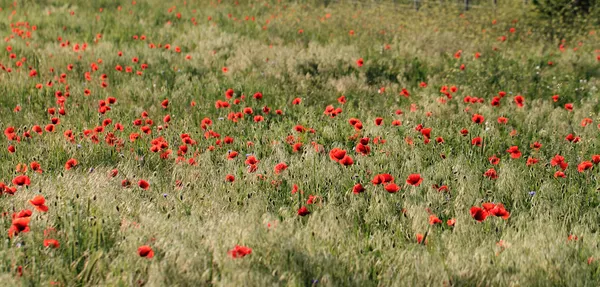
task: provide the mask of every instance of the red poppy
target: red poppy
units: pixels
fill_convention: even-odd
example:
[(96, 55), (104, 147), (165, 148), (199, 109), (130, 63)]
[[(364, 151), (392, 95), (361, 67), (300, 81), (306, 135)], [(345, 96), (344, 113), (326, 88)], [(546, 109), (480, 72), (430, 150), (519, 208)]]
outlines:
[(367, 155), (369, 154), (371, 150), (369, 146), (367, 145), (361, 144), (363, 143), (358, 143), (355, 149), (358, 153), (365, 155)]
[(30, 163), (30, 168), (34, 171), (39, 172), (37, 173), (42, 173), (41, 165), (37, 162), (36, 163), (35, 161)]
[(441, 224), (442, 222), (443, 221), (438, 218), (438, 217), (434, 215), (430, 215), (429, 218), (429, 223), (430, 225)]
[(390, 193), (395, 193), (399, 191), (400, 189), (400, 187), (394, 183), (388, 183), (390, 184), (386, 184), (384, 187), (385, 190)]
[(8, 231), (9, 237), (11, 237), (15, 235), (17, 235), (22, 232), (25, 233), (30, 231), (29, 224), (31, 218), (29, 216), (25, 217), (19, 217), (13, 218), (12, 223)]
[(476, 114), (475, 113), (472, 117), (472, 122), (478, 124), (482, 124), (485, 120), (485, 119), (482, 115)]
[(346, 166), (353, 165), (354, 163), (353, 159), (350, 156), (346, 155), (345, 154), (344, 158), (343, 158), (338, 162), (342, 165)]
[(235, 177), (233, 175), (229, 174), (227, 174), (225, 180), (228, 182), (233, 182), (235, 181)]
[(364, 64), (364, 60), (361, 58), (359, 58), (356, 62), (356, 63), (358, 67), (362, 67)]
[(493, 168), (488, 169), (486, 172), (485, 172), (483, 176), (486, 177), (487, 177), (491, 179), (497, 179), (498, 177), (496, 170)]
[(510, 217), (510, 214), (504, 207), (500, 202), (499, 204), (495, 205), (494, 208), (489, 211), (489, 213), (495, 216), (500, 217), (506, 220), (507, 219)]
[(420, 174), (410, 174), (407, 179), (406, 182), (406, 183), (414, 186), (418, 186), (422, 183), (423, 179)]
[(589, 161), (583, 161), (577, 166), (577, 170), (581, 173), (589, 169), (592, 169), (593, 167), (593, 163)]
[(495, 155), (492, 156), (488, 159), (490, 163), (490, 164), (495, 165), (499, 164), (500, 160), (500, 158), (499, 158)]
[(452, 227), (455, 226), (456, 220), (457, 219), (452, 218), (450, 219), (446, 221), (448, 222), (446, 222), (448, 226)]
[(149, 259), (153, 258), (154, 254), (154, 252), (151, 247), (147, 245), (144, 245), (139, 247), (137, 252), (140, 257), (144, 257)]
[(481, 222), (485, 220), (488, 215), (488, 212), (482, 208), (473, 206), (470, 210), (470, 213), (473, 218), (479, 222)]
[(228, 251), (229, 256), (230, 256), (235, 259), (236, 258), (241, 258), (252, 253), (252, 249), (250, 248), (249, 247), (236, 245), (232, 250)]
[(72, 158), (68, 160), (67, 161), (65, 164), (65, 169), (68, 170), (69, 170), (74, 167), (77, 166), (78, 163), (76, 159)]
[(529, 166), (533, 165), (539, 162), (539, 159), (530, 157), (527, 160), (526, 165)]
[(299, 210), (298, 208), (297, 214), (300, 216), (305, 216), (311, 213), (310, 212), (305, 206), (302, 206)]
[(579, 142), (581, 138), (577, 136), (572, 135), (574, 134), (570, 134), (566, 136), (565, 139), (570, 142), (575, 143)]
[(569, 103), (565, 104), (565, 109), (568, 111), (572, 111), (573, 109), (573, 105), (572, 103)]
[(48, 208), (45, 204), (45, 199), (42, 195), (38, 195), (33, 198), (33, 199), (29, 201), (31, 204), (35, 206), (36, 210), (44, 212), (48, 212)]
[(333, 148), (330, 152), (329, 154), (330, 158), (331, 159), (337, 162), (338, 162), (343, 159), (346, 155), (346, 151), (338, 148)]
[(26, 185), (24, 186), (29, 186), (31, 182), (30, 183), (30, 178), (26, 175), (20, 175), (13, 178), (12, 182), (14, 185), (21, 186)]
[(275, 174), (279, 174), (288, 168), (288, 165), (285, 163), (284, 162), (277, 164), (274, 168), (274, 170)]
[(54, 239), (46, 239), (43, 241), (43, 245), (46, 247), (59, 248), (60, 246), (58, 240)]
[(388, 183), (394, 181), (394, 178), (389, 174), (377, 174), (372, 181), (373, 184), (376, 185)]
[(481, 137), (475, 137), (474, 139), (473, 137), (471, 144), (475, 146), (480, 146), (482, 145), (482, 141)]
[(230, 160), (231, 160), (235, 159), (238, 155), (239, 153), (235, 151), (230, 151), (227, 155), (227, 159)]
[(520, 95), (518, 95), (514, 97), (514, 101), (518, 107), (523, 107), (524, 105), (524, 97)]
[(429, 139), (431, 135), (431, 130), (433, 129), (429, 128), (424, 128), (420, 131), (421, 133), (425, 139)]
[(353, 188), (353, 192), (354, 194), (358, 194), (364, 192), (365, 190), (365, 188), (361, 185), (363, 184), (357, 183), (356, 183)]
[(140, 179), (138, 182), (138, 186), (143, 189), (146, 190), (148, 190), (150, 186), (150, 185), (147, 180)]
[(416, 235), (416, 239), (418, 244), (425, 244), (426, 246), (427, 241), (423, 242), (424, 238), (424, 235), (420, 233), (417, 233)]
[(511, 146), (508, 150), (507, 148), (507, 152), (510, 154), (511, 158), (515, 159), (520, 158), (522, 154), (521, 153), (519, 150), (518, 146)]

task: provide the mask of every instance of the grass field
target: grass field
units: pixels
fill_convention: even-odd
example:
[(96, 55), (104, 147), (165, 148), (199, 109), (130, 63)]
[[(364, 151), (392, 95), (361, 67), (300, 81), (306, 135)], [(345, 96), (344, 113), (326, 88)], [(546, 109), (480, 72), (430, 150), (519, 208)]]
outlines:
[(495, 10), (488, 1), (465, 13), (455, 5), (424, 4), (419, 11), (394, 4), (264, 1), (99, 1), (2, 1), (0, 19), (4, 40), (0, 45), (0, 127), (3, 131), (0, 154), (0, 205), (3, 239), (0, 248), (0, 278), (5, 286), (279, 286), (600, 286), (600, 136), (600, 27), (596, 19), (580, 20), (576, 24), (543, 18), (521, 1), (501, 3)]

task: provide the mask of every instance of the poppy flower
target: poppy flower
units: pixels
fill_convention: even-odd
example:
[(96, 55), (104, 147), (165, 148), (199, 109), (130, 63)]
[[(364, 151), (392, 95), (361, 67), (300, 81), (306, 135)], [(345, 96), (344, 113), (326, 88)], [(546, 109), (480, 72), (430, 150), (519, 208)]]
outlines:
[(376, 185), (388, 183), (394, 181), (394, 178), (389, 174), (377, 174), (372, 181), (373, 184)]
[(478, 220), (476, 221), (481, 222), (483, 221), (487, 218), (488, 214), (489, 213), (485, 210), (479, 207), (474, 206), (470, 208), (470, 213), (473, 219)]
[(514, 97), (514, 101), (516, 105), (520, 108), (524, 106), (524, 97), (520, 95), (518, 95)]
[(29, 186), (31, 182), (30, 183), (30, 178), (26, 175), (20, 175), (13, 178), (12, 182), (14, 185), (21, 186), (26, 185), (24, 186)]
[(375, 119), (375, 125), (378, 126), (382, 125), (383, 121), (383, 118), (379, 117)]
[(25, 233), (30, 231), (29, 224), (31, 218), (29, 216), (25, 217), (19, 217), (13, 218), (12, 223), (8, 231), (9, 237), (11, 237), (15, 235), (17, 235), (22, 232)]
[(527, 160), (526, 164), (527, 166), (531, 166), (539, 162), (539, 159), (530, 157)]
[(288, 165), (285, 163), (284, 162), (277, 164), (274, 168), (274, 170), (275, 174), (279, 174), (284, 171), (288, 168)]
[(572, 111), (573, 109), (573, 104), (571, 103), (566, 103), (568, 104), (564, 104), (566, 105), (564, 106), (567, 111)]
[(446, 222), (448, 226), (452, 227), (455, 226), (456, 220), (457, 219), (452, 218), (450, 219), (446, 221), (448, 222)]
[(48, 208), (45, 204), (45, 199), (42, 195), (38, 195), (33, 198), (33, 199), (29, 201), (31, 204), (35, 206), (36, 210), (44, 212), (48, 212)]
[(345, 154), (344, 158), (343, 158), (338, 162), (342, 165), (346, 166), (353, 165), (354, 161), (353, 160), (350, 156), (346, 155)]
[(416, 239), (418, 244), (425, 244), (426, 246), (427, 241), (423, 242), (423, 241), (425, 237), (423, 234), (419, 233), (416, 234)]
[(482, 115), (476, 114), (475, 113), (472, 117), (472, 122), (478, 124), (482, 124), (485, 120), (485, 119)]
[(515, 159), (520, 158), (522, 154), (521, 153), (519, 150), (518, 146), (511, 146), (508, 150), (507, 148), (507, 153), (509, 153), (511, 157), (511, 158)]
[(230, 151), (227, 156), (228, 161), (229, 160), (232, 160), (236, 158), (237, 157), (239, 153), (235, 151)]
[(485, 172), (483, 176), (486, 177), (491, 178), (489, 179), (494, 179), (494, 180), (498, 178), (498, 176), (496, 170), (494, 168), (490, 168)]
[(330, 158), (331, 159), (337, 162), (338, 162), (343, 159), (346, 155), (346, 151), (338, 148), (333, 148), (330, 152), (329, 154)]
[(572, 134), (568, 134), (565, 138), (566, 140), (570, 142), (575, 143), (579, 142), (581, 138), (577, 136), (575, 136)]
[(68, 160), (67, 161), (65, 164), (65, 169), (68, 170), (69, 170), (74, 167), (77, 166), (78, 163), (76, 159), (72, 158)]
[(300, 104), (302, 100), (300, 98), (296, 98), (292, 101), (292, 105), (298, 105)]
[(226, 174), (226, 179), (224, 179), (228, 182), (233, 182), (235, 181), (235, 177), (233, 175), (229, 174), (227, 176)]
[(438, 217), (434, 215), (430, 215), (429, 218), (429, 223), (430, 225), (441, 224), (442, 222)]
[(406, 183), (414, 186), (418, 186), (422, 183), (423, 179), (420, 174), (410, 174), (407, 179), (406, 182)]
[(143, 189), (146, 190), (148, 190), (150, 186), (150, 183), (149, 185), (148, 181), (142, 179), (138, 181), (138, 186)]
[(562, 171), (557, 171), (554, 173), (554, 177), (557, 178), (565, 178), (566, 176), (564, 172)]
[(482, 145), (482, 141), (481, 137), (476, 137), (472, 139), (471, 144), (475, 146), (479, 146), (478, 147)]
[(496, 205), (495, 204), (494, 208), (489, 211), (489, 213), (495, 216), (503, 218), (505, 220), (509, 218), (510, 217), (510, 213), (507, 211), (506, 210), (502, 204), (501, 203)]
[(60, 246), (58, 240), (54, 239), (46, 239), (43, 241), (43, 245), (46, 247), (59, 248)]
[(577, 167), (578, 172), (582, 173), (587, 170), (593, 168), (593, 163), (589, 161), (582, 161)]
[(364, 61), (363, 58), (359, 58), (356, 62), (356, 63), (358, 67), (362, 67), (364, 65)]
[(391, 193), (395, 193), (399, 191), (400, 189), (400, 187), (394, 183), (390, 183), (386, 185), (385, 184), (384, 188), (387, 192)]
[(34, 171), (40, 173), (42, 173), (41, 165), (37, 162), (36, 163), (35, 161), (30, 163), (30, 168)]
[(361, 185), (363, 184), (357, 183), (356, 183), (353, 188), (353, 192), (354, 194), (358, 194), (364, 192), (365, 190), (365, 188)]
[(500, 158), (499, 158), (495, 155), (492, 156), (488, 159), (490, 163), (490, 164), (495, 165), (499, 164), (500, 160)]
[(551, 165), (554, 166), (559, 165), (564, 162), (565, 162), (565, 158), (562, 156), (558, 154), (551, 159)]
[(137, 252), (140, 257), (144, 257), (149, 259), (153, 258), (154, 254), (154, 252), (151, 247), (147, 245), (144, 245), (139, 247)]
[(251, 155), (247, 157), (245, 163), (247, 165), (255, 165), (259, 163), (259, 162), (254, 155)]
[(250, 248), (249, 247), (236, 245), (232, 250), (228, 251), (229, 256), (230, 256), (235, 259), (236, 258), (242, 258), (252, 253), (252, 249)]
[(424, 128), (420, 131), (421, 133), (425, 139), (429, 139), (431, 135), (431, 130), (433, 129), (429, 128)]
[(299, 210), (298, 208), (297, 214), (300, 216), (305, 216), (311, 213), (310, 212), (305, 206), (302, 206)]
[(367, 155), (369, 154), (371, 150), (369, 146), (367, 145), (361, 144), (363, 143), (358, 143), (355, 149), (358, 153), (365, 155)]

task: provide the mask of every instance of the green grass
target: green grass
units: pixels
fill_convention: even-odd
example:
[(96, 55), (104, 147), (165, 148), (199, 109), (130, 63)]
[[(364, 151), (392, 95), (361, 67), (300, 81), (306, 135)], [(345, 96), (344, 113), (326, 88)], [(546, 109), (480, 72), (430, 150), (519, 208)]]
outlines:
[[(145, 1), (29, 1), (0, 3), (0, 25), (6, 38), (0, 45), (0, 129), (14, 128), (21, 141), (1, 137), (0, 180), (12, 188), (18, 164), (40, 163), (43, 173), (26, 170), (32, 184), (0, 197), (4, 238), (0, 247), (0, 278), (6, 285), (113, 286), (274, 286), (597, 286), (600, 282), (600, 201), (597, 165), (581, 173), (576, 166), (600, 153), (599, 123), (600, 97), (600, 26), (594, 17), (579, 21), (576, 27), (561, 26), (538, 17), (533, 8), (518, 1), (503, 3), (495, 9), (488, 2), (474, 3), (482, 7), (463, 12), (459, 6), (424, 3), (419, 12), (390, 2), (343, 3), (226, 1)], [(511, 214), (507, 220), (493, 216), (477, 223), (469, 209), (487, 202), (502, 203)], [(31, 208), (30, 231), (8, 236), (13, 213)], [(370, 182), (378, 174), (390, 173), (401, 190), (394, 194)], [(355, 163), (346, 167), (329, 158), (332, 148), (343, 148)], [(559, 153), (569, 164), (563, 179), (554, 177), (560, 168), (549, 163)], [(37, 195), (44, 195), (49, 212), (39, 212), (28, 202)], [(240, 259), (227, 254), (237, 245), (251, 247), (252, 253)], [(362, 155), (354, 151), (361, 137), (369, 137), (370, 155)], [(197, 142), (177, 159), (184, 132)], [(60, 119), (53, 132), (33, 133), (34, 124), (44, 129), (54, 116)], [(70, 92), (64, 103), (66, 115), (59, 115), (56, 91), (66, 92)], [(105, 114), (99, 113), (99, 102), (110, 97), (118, 99)], [(152, 140), (161, 137), (169, 144), (160, 152), (151, 152)], [(154, 250), (154, 258), (139, 257), (137, 248), (147, 244)], [(424, 180), (418, 187), (407, 184), (405, 178), (417, 172)], [(260, 161), (251, 173), (244, 162), (250, 153)], [(328, 105), (344, 110), (333, 119), (323, 113)], [(233, 122), (230, 113), (240, 113), (249, 106), (254, 112)], [(523, 156), (514, 160), (505, 150), (517, 145)], [(500, 91), (507, 92), (498, 108), (489, 104)], [(431, 140), (428, 144), (416, 126), (431, 128)], [(86, 134), (107, 119), (113, 120), (102, 132)], [(134, 126), (145, 110), (153, 123)], [(457, 88), (450, 100), (439, 90), (444, 86)], [(44, 239), (58, 239), (60, 248), (43, 247)], [(496, 181), (482, 176), (490, 167), (498, 171)], [(514, 102), (515, 95), (523, 95), (526, 104), (520, 109)], [(348, 121), (359, 118), (364, 127), (358, 132)], [(484, 115), (485, 123), (473, 124), (472, 114)], [(147, 191), (136, 186), (141, 178), (151, 183)], [(79, 164), (67, 171), (64, 164), (73, 157)], [(465, 96), (481, 98), (484, 103), (465, 103)], [(429, 215), (436, 215), (443, 223), (430, 226)], [(367, 189), (359, 195), (352, 192), (357, 182)], [(215, 108), (217, 100), (230, 102), (230, 108)], [(275, 165), (286, 162), (288, 168), (277, 175)], [(576, 144), (564, 139), (569, 133), (581, 138)], [(299, 217), (297, 210), (305, 205), (311, 214)], [(475, 136), (483, 139), (481, 148), (470, 144)], [(426, 235), (426, 244), (418, 244), (416, 234)], [(74, 44), (87, 44), (85, 51), (74, 51)], [(140, 131), (142, 125), (151, 126), (151, 136)], [(497, 166), (488, 161), (493, 154), (501, 159)], [(225, 91), (234, 89), (234, 99), (226, 100)], [(228, 151), (240, 152), (235, 159), (227, 160)], [(295, 132), (298, 124), (315, 131)], [(508, 124), (498, 124), (497, 117), (508, 117)], [(202, 128), (204, 118), (212, 119), (210, 127)], [(133, 184), (128, 189), (121, 186), (125, 178)], [(293, 143), (303, 143), (300, 151), (293, 151)], [(130, 142), (131, 133), (140, 133), (138, 140)], [(117, 145), (106, 143), (111, 132)], [(310, 194), (317, 197), (313, 204), (306, 204)], [(538, 151), (530, 145), (537, 141), (543, 145)], [(384, 119), (380, 127), (373, 123), (378, 116)], [(584, 127), (580, 123), (587, 117), (593, 122)], [(234, 183), (224, 180), (228, 174), (235, 176)], [(252, 97), (257, 91), (263, 94), (261, 101)], [(52, 116), (46, 111), (53, 106), (58, 113)], [(344, 94), (348, 102), (341, 104), (337, 99)], [(411, 97), (398, 95), (405, 87)], [(164, 99), (170, 100), (167, 109), (160, 106)], [(30, 77), (29, 69), (36, 69), (38, 76)], [(207, 138), (209, 129), (220, 136)], [(528, 157), (540, 162), (527, 166)], [(72, 142), (63, 133), (73, 131)], [(436, 191), (445, 184), (448, 192)], [(295, 184), (301, 192), (291, 194)], [(455, 218), (453, 228), (445, 222)], [(254, 123), (256, 114), (265, 119)], [(124, 131), (113, 129), (120, 122)], [(234, 143), (222, 143), (229, 136)]]

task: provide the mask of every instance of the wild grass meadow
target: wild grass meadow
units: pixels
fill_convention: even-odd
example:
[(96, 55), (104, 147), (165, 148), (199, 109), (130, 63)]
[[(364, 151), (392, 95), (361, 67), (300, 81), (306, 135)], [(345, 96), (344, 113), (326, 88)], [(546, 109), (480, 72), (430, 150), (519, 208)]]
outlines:
[(412, 2), (388, 1), (161, 1), (157, 0), (111, 1), (1, 1), (0, 84), (0, 213), (0, 286), (596, 286), (600, 285), (600, 90), (600, 13), (595, 0), (587, 13), (558, 17), (537, 1), (475, 1), (468, 11), (456, 2), (421, 1), (417, 12)]

